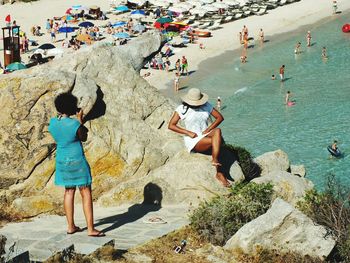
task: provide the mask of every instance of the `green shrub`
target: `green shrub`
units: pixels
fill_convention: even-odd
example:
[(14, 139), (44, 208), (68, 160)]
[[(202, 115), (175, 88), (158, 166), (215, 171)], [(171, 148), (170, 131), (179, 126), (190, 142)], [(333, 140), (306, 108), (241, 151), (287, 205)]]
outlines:
[(224, 144), (223, 148), (234, 154), (241, 167), (247, 181), (248, 180), (249, 181), (255, 178), (260, 176), (261, 172), (261, 169), (259, 165), (255, 163), (252, 156), (249, 151), (242, 147), (228, 144)]
[(210, 242), (216, 245), (223, 245), (230, 238), (245, 224), (265, 213), (269, 208), (272, 200), (273, 190), (273, 186), (270, 184), (263, 184), (250, 183), (246, 184), (240, 184), (234, 187), (229, 195), (216, 197), (210, 201), (202, 203), (190, 216), (191, 226), (203, 237)]
[(319, 192), (315, 190), (312, 190), (307, 193), (303, 200), (298, 203), (298, 208), (312, 219), (316, 223), (325, 226), (328, 231), (335, 239), (337, 243), (334, 251), (330, 256), (330, 262), (350, 262), (350, 206), (349, 198), (350, 190), (339, 183), (335, 178), (336, 177), (332, 175), (328, 177), (328, 182), (324, 192)]

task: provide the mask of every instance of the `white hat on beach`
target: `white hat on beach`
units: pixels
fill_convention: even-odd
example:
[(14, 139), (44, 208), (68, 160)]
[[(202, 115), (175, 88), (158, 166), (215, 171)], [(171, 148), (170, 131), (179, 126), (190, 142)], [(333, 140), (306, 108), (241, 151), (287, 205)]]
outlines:
[(208, 95), (204, 93), (202, 93), (199, 89), (195, 88), (191, 88), (187, 93), (187, 94), (182, 97), (181, 96), (182, 101), (192, 106), (200, 106), (204, 104), (208, 101)]

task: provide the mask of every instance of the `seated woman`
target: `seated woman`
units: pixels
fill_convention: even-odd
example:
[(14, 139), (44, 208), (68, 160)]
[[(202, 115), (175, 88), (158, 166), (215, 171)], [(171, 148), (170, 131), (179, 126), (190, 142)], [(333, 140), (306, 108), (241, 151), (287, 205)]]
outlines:
[[(212, 165), (215, 166), (217, 170), (216, 177), (226, 188), (230, 186), (229, 182), (221, 171), (221, 164), (219, 160), (220, 153), (220, 149), (222, 142), (221, 129), (216, 127), (225, 119), (208, 101), (208, 95), (195, 88), (191, 88), (188, 92), (182, 99), (183, 103), (177, 107), (169, 123), (168, 128), (171, 130), (184, 135), (185, 146), (189, 152), (193, 151), (195, 152), (204, 153), (211, 150), (212, 158)], [(210, 125), (208, 127), (208, 121), (211, 114), (216, 120)], [(185, 129), (178, 126), (178, 123), (181, 118), (185, 124)]]

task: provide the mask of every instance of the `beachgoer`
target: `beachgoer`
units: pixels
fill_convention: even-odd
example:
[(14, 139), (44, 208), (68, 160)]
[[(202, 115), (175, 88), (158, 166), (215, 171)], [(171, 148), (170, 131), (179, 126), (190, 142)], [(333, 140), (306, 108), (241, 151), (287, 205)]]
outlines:
[[(208, 95), (195, 88), (191, 88), (182, 98), (181, 97), (183, 104), (177, 107), (169, 123), (168, 128), (173, 131), (184, 135), (185, 146), (189, 152), (196, 152), (203, 153), (210, 150), (212, 157), (212, 165), (216, 167), (216, 178), (226, 187), (230, 186), (229, 182), (221, 171), (220, 154), (222, 140), (221, 129), (216, 127), (225, 119), (208, 101)], [(178, 126), (179, 119), (184, 120), (185, 128)], [(211, 115), (216, 120), (208, 126), (208, 121)]]
[(156, 18), (159, 18), (161, 14), (161, 11), (159, 7), (157, 7), (156, 11), (155, 9), (155, 14)]
[(220, 96), (219, 98), (218, 96), (216, 105), (219, 112), (220, 110), (221, 112), (221, 101), (222, 103)]
[(327, 59), (328, 58), (327, 53), (326, 47), (323, 47), (322, 50), (322, 54), (321, 55), (323, 59)]
[(290, 99), (292, 96), (291, 92), (289, 91), (288, 90), (285, 96), (285, 104), (288, 106), (292, 106), (296, 103), (294, 101), (290, 101)]
[(186, 57), (184, 56), (182, 56), (181, 65), (182, 63), (182, 73), (183, 75), (186, 70), (186, 74), (189, 75), (188, 70), (188, 62)]
[(51, 29), (51, 40), (52, 42), (56, 42), (56, 31), (54, 27)]
[(245, 34), (243, 37), (243, 42), (245, 51), (247, 48), (248, 50), (248, 41), (249, 43), (248, 39), (248, 35)]
[(243, 42), (243, 37), (242, 32), (239, 32), (239, 43), (242, 44)]
[(157, 62), (158, 69), (160, 70), (164, 70), (164, 64), (163, 59), (161, 54), (159, 53), (156, 58)]
[[(65, 187), (64, 200), (64, 209), (68, 225), (67, 234), (74, 234), (83, 230), (74, 224), (74, 198), (77, 186), (82, 197), (83, 208), (87, 226), (87, 231), (89, 236), (98, 237), (106, 235), (95, 229), (93, 221), (93, 209), (91, 189), (91, 184), (92, 180), (89, 166), (86, 160), (81, 142), (87, 140), (88, 129), (83, 124), (83, 111), (77, 108), (77, 98), (69, 93), (62, 93), (56, 97), (54, 103), (59, 116), (51, 118), (48, 130), (54, 139), (57, 145), (56, 150), (56, 162), (55, 185), (61, 186)], [(76, 118), (71, 117), (76, 114)]]
[(177, 92), (178, 92), (179, 88), (179, 85), (180, 75), (177, 71), (175, 74), (174, 83), (174, 91)]
[(337, 1), (335, 0), (333, 2), (333, 14), (336, 14), (337, 12), (338, 6), (337, 5)]
[(337, 140), (334, 140), (332, 145), (331, 146), (332, 150), (337, 151), (338, 151), (337, 142), (338, 144)]
[(205, 49), (205, 48), (203, 43), (200, 43), (199, 46), (200, 49)]
[(127, 23), (127, 27), (130, 34), (132, 33), (133, 23), (133, 21), (131, 17)]
[(285, 66), (286, 65), (282, 65), (280, 68), (280, 70), (279, 70), (281, 82), (285, 81), (284, 80)]
[(247, 29), (246, 25), (244, 25), (242, 30), (243, 38), (245, 35), (248, 39), (248, 27)]
[(260, 41), (263, 45), (264, 41), (264, 33), (262, 28), (261, 27), (259, 34)]
[(175, 68), (176, 72), (178, 72), (180, 75), (181, 68), (180, 59), (178, 59), (175, 64)]
[(311, 41), (312, 37), (311, 36), (311, 32), (309, 31), (308, 30), (306, 38), (307, 40), (307, 46), (310, 47), (311, 47)]
[(276, 78), (274, 74), (271, 76), (271, 80), (275, 80)]
[(51, 27), (50, 19), (47, 19), (45, 29), (46, 27), (47, 33), (50, 33)]
[(301, 42), (298, 42), (296, 45), (294, 53), (296, 54), (300, 54), (301, 52)]

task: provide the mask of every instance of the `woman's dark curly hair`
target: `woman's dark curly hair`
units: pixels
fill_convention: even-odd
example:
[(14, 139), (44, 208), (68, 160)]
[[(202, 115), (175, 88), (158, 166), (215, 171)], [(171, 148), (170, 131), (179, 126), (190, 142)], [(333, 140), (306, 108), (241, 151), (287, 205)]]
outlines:
[(78, 101), (77, 97), (76, 97), (70, 93), (66, 92), (68, 93), (62, 93), (57, 96), (54, 101), (55, 106), (57, 111), (62, 114), (66, 114), (69, 116), (74, 115), (78, 112), (78, 108), (77, 105)]

